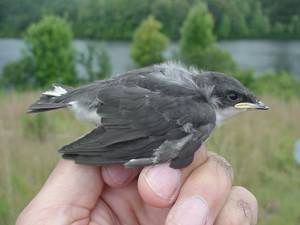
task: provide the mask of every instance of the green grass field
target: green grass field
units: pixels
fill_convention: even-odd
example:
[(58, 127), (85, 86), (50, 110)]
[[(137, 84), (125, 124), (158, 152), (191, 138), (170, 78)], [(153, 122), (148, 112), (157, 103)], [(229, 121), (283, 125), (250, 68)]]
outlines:
[[(293, 146), (296, 139), (300, 138), (300, 103), (295, 100), (288, 103), (267, 96), (264, 101), (271, 106), (271, 110), (264, 112), (249, 112), (232, 119), (216, 130), (208, 141), (209, 150), (218, 152), (232, 163), (235, 173), (235, 184), (244, 186), (251, 190), (258, 198), (260, 208), (259, 225), (280, 225), (284, 224), (295, 225), (300, 224), (300, 212), (299, 208), (300, 196), (300, 166), (293, 161)], [(0, 221), (0, 225), (9, 225), (14, 224), (17, 215), (40, 188), (59, 158), (57, 151), (59, 147), (79, 136), (87, 130), (89, 126), (78, 122), (67, 112), (63, 111), (47, 113), (43, 116), (31, 115), (25, 115), (26, 108), (38, 94), (28, 93), (26, 94), (13, 94), (0, 96)]]

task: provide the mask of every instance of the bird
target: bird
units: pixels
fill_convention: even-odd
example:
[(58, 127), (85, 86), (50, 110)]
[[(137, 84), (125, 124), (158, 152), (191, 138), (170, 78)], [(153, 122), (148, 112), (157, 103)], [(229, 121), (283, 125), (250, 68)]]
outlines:
[(106, 80), (100, 80), (75, 88), (62, 85), (53, 85), (52, 89), (43, 92), (40, 98), (28, 108), (28, 113), (36, 113), (65, 108), (73, 112), (78, 119), (95, 124), (95, 128), (88, 133), (73, 142), (62, 147), (59, 151), (64, 159), (74, 160), (76, 163), (101, 166), (115, 164), (120, 164), (126, 167), (140, 167), (162, 163), (169, 163), (170, 168), (179, 169), (188, 166), (193, 160), (194, 154), (207, 139), (217, 125), (222, 124), (224, 120), (248, 109), (265, 110), (270, 109), (238, 80), (224, 73), (198, 70), (193, 67), (189, 67), (177, 62), (165, 62), (133, 70)]

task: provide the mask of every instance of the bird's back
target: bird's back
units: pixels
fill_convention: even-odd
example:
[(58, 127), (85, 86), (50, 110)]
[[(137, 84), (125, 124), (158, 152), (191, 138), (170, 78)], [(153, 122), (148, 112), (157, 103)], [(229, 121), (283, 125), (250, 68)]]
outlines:
[(193, 154), (207, 137), (215, 126), (215, 113), (208, 101), (207, 88), (200, 88), (196, 81), (197, 73), (176, 64), (167, 63), (130, 71), (122, 75), (103, 81), (98, 81), (76, 88), (69, 88), (57, 86), (52, 90), (43, 93), (42, 97), (29, 108), (30, 112), (38, 112), (67, 107), (74, 111), (78, 118), (96, 123), (97, 128), (76, 141), (63, 147), (60, 151), (64, 158), (74, 159), (78, 163), (102, 165), (116, 163), (124, 164), (128, 166), (140, 166), (172, 160), (171, 167), (178, 168), (185, 166), (191, 162)]

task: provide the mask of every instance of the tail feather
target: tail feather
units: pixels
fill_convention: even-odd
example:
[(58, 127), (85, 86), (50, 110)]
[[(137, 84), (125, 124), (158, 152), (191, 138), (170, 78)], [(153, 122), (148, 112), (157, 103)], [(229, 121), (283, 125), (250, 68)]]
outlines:
[(68, 104), (62, 103), (35, 103), (29, 107), (27, 111), (29, 113), (35, 113), (47, 111), (53, 110), (61, 108), (64, 108), (68, 106)]
[(69, 106), (69, 104), (65, 102), (63, 102), (57, 101), (58, 97), (59, 97), (66, 94), (74, 88), (69, 87), (54, 85), (52, 90), (49, 90), (43, 93), (39, 100), (38, 100), (30, 106), (29, 107), (27, 112), (30, 113), (36, 113), (41, 112), (58, 109), (60, 108), (64, 108), (68, 106)]
[(100, 166), (104, 165), (119, 164), (123, 164), (127, 162), (129, 160), (119, 159), (107, 159), (101, 156), (96, 156), (98, 155), (92, 156), (86, 156), (74, 154), (64, 154), (61, 156), (65, 159), (73, 160), (77, 163), (79, 164), (94, 165)]

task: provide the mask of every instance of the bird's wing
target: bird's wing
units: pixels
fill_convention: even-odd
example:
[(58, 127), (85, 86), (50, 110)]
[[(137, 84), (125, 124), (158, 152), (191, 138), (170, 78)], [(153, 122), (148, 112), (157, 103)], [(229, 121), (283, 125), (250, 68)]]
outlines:
[[(138, 87), (127, 87), (122, 85), (105, 88), (99, 91), (98, 96), (100, 103), (97, 112), (102, 117), (102, 125), (78, 140), (70, 144), (65, 146), (60, 150), (64, 155), (65, 158), (71, 158), (80, 163), (92, 164), (125, 163), (132, 159), (150, 159), (153, 155), (153, 151), (159, 147), (166, 141), (176, 141), (181, 139), (190, 134), (188, 127), (199, 128), (211, 124), (213, 128), (215, 121), (215, 113), (207, 103), (200, 103), (196, 101), (193, 96), (184, 96), (180, 97), (170, 96), (158, 92), (154, 92), (144, 88)], [(201, 134), (202, 140), (206, 138), (209, 133)], [(140, 164), (150, 164), (148, 160)]]

